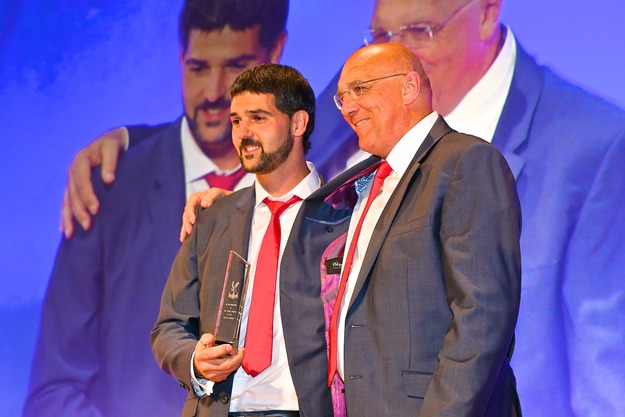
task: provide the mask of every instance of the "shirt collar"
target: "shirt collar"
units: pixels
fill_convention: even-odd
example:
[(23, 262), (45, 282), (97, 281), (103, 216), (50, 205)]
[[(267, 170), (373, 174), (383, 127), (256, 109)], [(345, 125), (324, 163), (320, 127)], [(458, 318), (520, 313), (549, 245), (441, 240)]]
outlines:
[(397, 174), (401, 178), (408, 168), (417, 151), (429, 133), (439, 116), (437, 112), (432, 112), (420, 121), (407, 132), (393, 148), (386, 159), (393, 170), (394, 174)]
[(317, 170), (312, 162), (307, 162), (307, 165), (310, 172), (300, 183), (287, 193), (279, 198), (271, 197), (269, 193), (262, 187), (258, 181), (254, 181), (255, 193), (256, 197), (255, 206), (256, 208), (263, 204), (263, 200), (268, 197), (272, 200), (287, 201), (293, 196), (297, 196), (304, 200), (321, 186), (321, 180)]
[(516, 58), (516, 40), (510, 28), (503, 26), (504, 43), (493, 63), (482, 77), (464, 97), (460, 102), (449, 114), (444, 116), (446, 122), (454, 129), (461, 132), (477, 136), (487, 141), (491, 141), (508, 94), (512, 80)]

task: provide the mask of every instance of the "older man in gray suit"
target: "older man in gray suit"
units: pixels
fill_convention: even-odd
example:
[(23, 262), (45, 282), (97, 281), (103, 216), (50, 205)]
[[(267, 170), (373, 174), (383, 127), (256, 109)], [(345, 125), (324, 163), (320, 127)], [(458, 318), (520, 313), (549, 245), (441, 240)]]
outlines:
[[(431, 109), (431, 91), (420, 63), (406, 47), (393, 43), (363, 47), (350, 57), (343, 68), (335, 99), (345, 119), (358, 135), (360, 148), (376, 155), (344, 173), (308, 198), (294, 227), (300, 230), (292, 252), (302, 254), (293, 265), (285, 256), (283, 269), (294, 268), (307, 256), (318, 256), (311, 249), (329, 212), (353, 204), (352, 190), (359, 194), (347, 235), (340, 236), (324, 254), (322, 261), (322, 291), (333, 294), (332, 281), (341, 283), (329, 325), (329, 382), (334, 388), (335, 415), (365, 416), (518, 416), (519, 408), (509, 357), (520, 299), (520, 209), (513, 176), (500, 151), (480, 139), (455, 132)], [(371, 185), (360, 174), (383, 158)], [(330, 270), (336, 258), (343, 259), (342, 275)], [(346, 408), (338, 407), (343, 390)], [(304, 264), (313, 266), (320, 261), (310, 258)], [(387, 177), (378, 179), (383, 168)], [(348, 248), (342, 257), (341, 247)]]

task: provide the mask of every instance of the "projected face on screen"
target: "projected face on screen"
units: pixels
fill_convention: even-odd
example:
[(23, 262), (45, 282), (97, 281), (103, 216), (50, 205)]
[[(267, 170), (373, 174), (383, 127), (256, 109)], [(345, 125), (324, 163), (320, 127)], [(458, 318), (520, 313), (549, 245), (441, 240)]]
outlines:
[(259, 26), (237, 32), (227, 26), (222, 30), (207, 32), (192, 30), (189, 35), (188, 46), (180, 56), (184, 110), (195, 140), (206, 155), (215, 157), (232, 150), (231, 127), (229, 118), (230, 104), (229, 89), (235, 78), (246, 68), (266, 62), (270, 59), (268, 51), (260, 45), (259, 37), (260, 31)]
[[(499, 15), (501, 2), (497, 0), (482, 2), (474, 0), (449, 0), (445, 1), (421, 0), (376, 0), (368, 34), (373, 43), (392, 41), (401, 43), (412, 50), (420, 59), (432, 85), (434, 109), (446, 116), (489, 67), (495, 57), (499, 38)], [(415, 42), (416, 34), (420, 38)]]

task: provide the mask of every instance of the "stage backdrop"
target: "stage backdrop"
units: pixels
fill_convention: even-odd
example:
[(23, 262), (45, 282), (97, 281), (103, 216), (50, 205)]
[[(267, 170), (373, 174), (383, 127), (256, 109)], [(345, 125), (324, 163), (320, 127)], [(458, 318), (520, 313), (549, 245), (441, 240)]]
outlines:
[[(141, 122), (155, 123), (174, 119), (181, 111), (176, 30), (180, 1), (141, 0), (41, 1), (4, 0), (0, 5), (0, 179), (0, 333), (0, 416), (18, 416), (24, 397), (41, 302), (60, 236), (58, 230), (59, 209), (68, 165), (75, 152), (87, 142), (110, 127)], [(525, 48), (565, 77), (620, 105), (625, 106), (625, 84), (622, 73), (625, 66), (625, 27), (622, 23), (625, 7), (621, 0), (608, 0), (600, 2), (526, 0), (522, 2), (504, 2), (504, 21), (510, 25)], [(373, 4), (372, 0), (293, 0), (288, 21), (289, 37), (282, 62), (299, 68), (309, 80), (317, 93), (321, 92), (346, 57), (361, 44), (361, 32), (367, 27)]]

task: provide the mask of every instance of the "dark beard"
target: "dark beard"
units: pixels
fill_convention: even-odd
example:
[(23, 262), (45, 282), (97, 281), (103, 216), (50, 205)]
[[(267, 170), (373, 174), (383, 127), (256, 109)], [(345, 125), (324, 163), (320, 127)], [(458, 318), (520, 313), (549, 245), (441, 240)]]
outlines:
[[(269, 153), (264, 151), (264, 149), (261, 143), (251, 138), (243, 138), (239, 147), (239, 159), (244, 170), (250, 173), (259, 174), (267, 174), (276, 170), (280, 165), (286, 161), (293, 147), (294, 143), (293, 137), (289, 132), (283, 142), (277, 150)], [(260, 147), (261, 151), (260, 157), (254, 166), (247, 166), (246, 164), (247, 160), (242, 155), (242, 150), (244, 147), (250, 145), (256, 146)]]
[(223, 135), (215, 140), (211, 141), (204, 137), (199, 127), (198, 118), (199, 110), (206, 110), (215, 109), (220, 110), (224, 108), (224, 106), (229, 109), (229, 101), (224, 98), (221, 98), (215, 102), (211, 102), (205, 101), (202, 105), (194, 107), (193, 115), (185, 114), (188, 124), (194, 140), (197, 144), (208, 157), (221, 157), (231, 152), (232, 152), (232, 138), (231, 129), (226, 129)]

